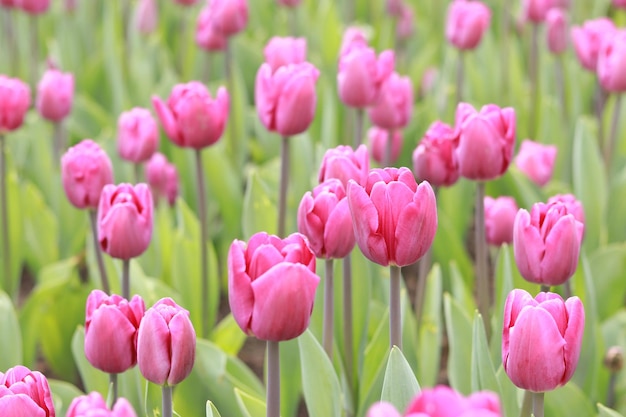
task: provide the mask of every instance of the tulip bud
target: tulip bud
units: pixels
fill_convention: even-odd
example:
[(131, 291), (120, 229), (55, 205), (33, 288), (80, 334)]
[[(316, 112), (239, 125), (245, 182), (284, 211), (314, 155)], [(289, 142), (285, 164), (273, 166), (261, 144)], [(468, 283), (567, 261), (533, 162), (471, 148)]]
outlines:
[(134, 18), (135, 26), (140, 33), (147, 35), (153, 32), (156, 28), (158, 21), (158, 6), (155, 0), (140, 0), (137, 4)]
[(381, 166), (386, 163), (393, 165), (397, 160), (402, 149), (403, 141), (403, 135), (401, 130), (394, 130), (391, 136), (391, 155), (389, 155), (389, 161), (385, 161), (388, 147), (388, 142), (390, 139), (390, 134), (388, 130), (380, 128), (376, 126), (372, 126), (368, 131), (368, 140), (372, 158)]
[(403, 128), (409, 123), (413, 109), (413, 90), (412, 83), (409, 77), (402, 77), (394, 72), (382, 83), (381, 87), (379, 97), (373, 106), (368, 109), (368, 114), (373, 124), (384, 129), (396, 129)]
[(528, 140), (524, 140), (521, 145), (520, 149), (515, 159), (516, 166), (535, 183), (540, 186), (546, 185), (551, 179), (557, 152), (557, 147), (553, 145), (545, 145)]
[(536, 24), (544, 21), (548, 12), (552, 6), (553, 0), (523, 0), (523, 14), (525, 19), (530, 21)]
[(366, 413), (366, 417), (402, 417), (401, 415), (395, 408), (391, 403), (382, 401), (373, 403)]
[(413, 171), (417, 179), (421, 181), (427, 181), (434, 186), (450, 186), (457, 182), (459, 175), (458, 159), (455, 152), (455, 135), (454, 129), (442, 122), (437, 121), (430, 125), (430, 126), (419, 144), (416, 148), (413, 154)]
[(67, 411), (66, 417), (85, 417), (90, 416), (123, 417), (136, 417), (136, 413), (128, 401), (124, 398), (118, 398), (112, 410), (109, 410), (101, 394), (97, 391), (93, 391), (87, 395), (80, 396), (73, 399)]
[(626, 9), (626, 0), (613, 0), (612, 3), (613, 6), (617, 8)]
[(227, 37), (221, 32), (216, 29), (213, 20), (212, 10), (207, 3), (200, 13), (197, 20), (196, 33), (195, 40), (196, 38), (196, 44), (203, 49), (209, 51), (222, 51), (226, 49), (227, 43)]
[(80, 209), (94, 209), (98, 207), (101, 192), (104, 186), (113, 182), (113, 171), (111, 162), (105, 151), (96, 143), (90, 139), (85, 139), (76, 145), (68, 149), (61, 159), (61, 173), (63, 186), (66, 194), (71, 204)]
[(291, 64), (299, 64), (305, 62), (306, 58), (307, 45), (305, 38), (283, 37), (273, 36), (264, 48), (264, 52), (265, 62), (269, 64), (274, 73), (279, 67)]
[(85, 337), (84, 344), (85, 356), (92, 366), (104, 372), (111, 373), (121, 373), (133, 367), (137, 362), (137, 332), (145, 310), (144, 300), (137, 294), (129, 301), (118, 295), (108, 295), (100, 290), (93, 290), (87, 298), (85, 321)]
[(486, 239), (488, 244), (495, 246), (500, 246), (504, 244), (511, 244), (513, 241), (513, 229), (516, 216), (518, 211), (518, 207), (514, 198), (510, 197), (502, 197), (494, 198), (486, 196), (484, 200)]
[(231, 36), (243, 30), (248, 22), (248, 9), (247, 0), (210, 0), (209, 5), (213, 18), (214, 29), (227, 37)]
[(292, 64), (278, 68), (274, 73), (269, 64), (265, 63), (261, 65), (256, 77), (255, 88), (255, 100), (257, 112), (261, 121), (268, 130), (277, 132), (284, 136), (291, 136), (304, 132), (310, 125), (314, 117), (317, 101), (315, 89), (315, 85), (319, 75), (319, 71), (311, 63), (306, 62), (299, 64)]
[(561, 8), (551, 8), (546, 15), (547, 31), (547, 39), (548, 49), (554, 54), (562, 54), (567, 49), (568, 39), (568, 19), (566, 14)]
[(398, 18), (401, 16), (403, 6), (404, 6), (403, 0), (386, 0), (386, 5), (385, 9), (386, 11), (391, 17)]
[(50, 0), (17, 0), (15, 4), (25, 12), (31, 15), (37, 15), (42, 14), (48, 11), (50, 4)]
[(48, 382), (45, 376), (37, 371), (32, 371), (24, 366), (19, 365), (9, 369), (5, 374), (0, 371), (0, 415), (4, 417), (22, 417), (26, 416), (47, 417), (55, 417), (56, 414), (52, 397)]
[(302, 0), (277, 0), (277, 3), (280, 5), (287, 7), (296, 7), (300, 4)]
[(405, 413), (406, 416), (430, 416), (435, 417), (454, 416), (465, 417), (463, 416), (498, 417), (502, 415), (499, 398), (496, 394), (488, 391), (482, 391), (476, 392), (467, 397), (465, 397), (452, 388), (442, 385), (435, 386), (437, 387), (423, 389), (410, 403)]
[(141, 163), (147, 161), (157, 151), (159, 139), (158, 125), (149, 110), (136, 107), (131, 110), (122, 113), (118, 119), (117, 149), (121, 158), (130, 162), (137, 163)]
[(130, 184), (107, 185), (103, 188), (98, 209), (98, 239), (102, 250), (115, 258), (126, 260), (141, 255), (147, 248), (151, 240), (153, 225), (153, 200), (149, 187), (142, 183), (134, 186)]
[(174, 0), (174, 2), (182, 6), (190, 6), (195, 4), (199, 0)]
[(214, 100), (204, 84), (195, 81), (185, 84), (179, 84), (174, 87), (166, 104), (158, 96), (153, 96), (152, 101), (158, 116), (169, 139), (178, 146), (194, 148), (198, 150), (211, 145), (218, 141), (223, 134), (229, 111), (229, 95), (225, 88), (220, 87)]
[(74, 79), (72, 73), (63, 73), (56, 69), (48, 69), (38, 84), (36, 106), (42, 117), (53, 122), (59, 122), (65, 118), (70, 113), (72, 106), (74, 94)]
[(605, 355), (603, 363), (605, 367), (609, 369), (609, 371), (615, 373), (620, 371), (623, 367), (624, 362), (624, 358), (623, 349), (619, 346), (613, 346), (608, 349)]
[(446, 24), (446, 38), (455, 47), (462, 50), (470, 50), (476, 48), (480, 42), (484, 33), (487, 29), (489, 25), (491, 17), (491, 11), (486, 5), (479, 1), (456, 0), (451, 2), (448, 8)]
[(350, 52), (354, 48), (368, 47), (367, 37), (364, 31), (359, 27), (354, 26), (352, 27), (348, 27), (344, 32), (340, 48), (339, 56), (341, 57)]
[(141, 373), (147, 380), (156, 384), (173, 386), (183, 381), (191, 372), (195, 359), (196, 334), (189, 317), (189, 312), (175, 303), (171, 298), (163, 298), (152, 307), (146, 311), (138, 331), (137, 346), (138, 365)]
[(564, 302), (559, 294), (542, 292), (534, 298), (524, 290), (515, 289), (507, 296), (504, 312), (502, 343), (502, 360), (504, 369), (513, 383), (520, 388), (536, 392), (543, 392), (555, 389), (567, 383), (573, 375), (578, 362), (584, 328), (585, 314), (582, 302), (578, 297), (571, 297)]
[(167, 161), (166, 157), (162, 154), (157, 152), (151, 158), (146, 165), (145, 170), (145, 175), (153, 195), (157, 201), (163, 198), (167, 200), (170, 206), (174, 205), (179, 192), (179, 180), (177, 170), (175, 166)]
[(291, 235), (284, 239), (261, 232), (252, 236), (247, 244), (236, 239), (231, 245), (228, 256), (228, 285), (229, 303), (233, 316), (240, 327), (246, 334), (253, 335), (262, 340), (275, 341), (283, 341), (292, 339), (302, 334), (308, 327), (317, 288), (320, 278), (315, 273), (316, 259), (304, 236), (298, 233)]
[(349, 183), (347, 193), (357, 244), (365, 256), (372, 261), (383, 266), (394, 265), (402, 267), (414, 263), (424, 255), (432, 245), (437, 227), (437, 210), (434, 192), (428, 182), (417, 184), (411, 171), (407, 168), (371, 169), (365, 186), (361, 186), (352, 180)]
[(584, 23), (582, 27), (574, 26), (571, 31), (572, 40), (577, 57), (582, 66), (586, 69), (592, 72), (596, 72), (599, 50), (605, 36), (610, 36), (616, 29), (614, 24), (609, 18), (597, 18), (599, 19), (589, 20)]
[(600, 83), (607, 92), (621, 93), (626, 91), (626, 30), (622, 29), (611, 34), (603, 38), (598, 54), (597, 67), (597, 72)]
[(30, 105), (30, 87), (22, 81), (16, 78), (10, 78), (4, 75), (0, 74), (0, 134), (15, 130), (22, 125), (25, 115)]
[(413, 7), (407, 4), (403, 4), (400, 16), (399, 16), (396, 28), (396, 37), (400, 40), (405, 40), (410, 38), (414, 34), (415, 30), (415, 19)]
[(339, 179), (344, 187), (347, 188), (348, 181), (351, 179), (363, 186), (366, 182), (369, 170), (369, 157), (366, 145), (360, 145), (355, 151), (349, 146), (341, 145), (335, 148), (329, 149), (325, 152), (320, 168), (317, 180), (321, 183), (329, 179), (334, 178)]
[(17, 7), (17, 4), (15, 4), (16, 0), (0, 0), (0, 6), (1, 6), (8, 9), (11, 8)]

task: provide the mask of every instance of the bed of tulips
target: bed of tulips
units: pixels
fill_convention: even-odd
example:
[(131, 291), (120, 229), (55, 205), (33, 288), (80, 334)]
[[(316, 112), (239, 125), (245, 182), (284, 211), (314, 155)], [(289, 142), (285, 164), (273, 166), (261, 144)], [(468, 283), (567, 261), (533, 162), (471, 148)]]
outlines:
[(136, 0), (100, 1), (0, 0), (0, 416), (146, 416), (317, 417), (626, 416), (626, 377), (622, 371), (626, 337), (626, 126), (621, 102), (626, 83), (626, 2), (619, 0), (457, 0), (451, 1), (375, 0)]

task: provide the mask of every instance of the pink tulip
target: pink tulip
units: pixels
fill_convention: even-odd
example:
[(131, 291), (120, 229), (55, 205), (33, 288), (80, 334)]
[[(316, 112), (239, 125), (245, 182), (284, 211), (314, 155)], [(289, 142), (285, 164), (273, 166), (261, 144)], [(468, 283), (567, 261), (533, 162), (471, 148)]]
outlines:
[(0, 0), (0, 6), (2, 6), (7, 9), (15, 7), (17, 7), (16, 0)]
[(101, 192), (104, 186), (113, 182), (113, 170), (111, 161), (105, 151), (96, 143), (90, 139), (85, 139), (76, 145), (68, 149), (61, 159), (61, 174), (63, 186), (66, 194), (71, 204), (80, 209), (94, 209), (98, 207)]
[(437, 387), (423, 389), (411, 402), (405, 412), (405, 416), (444, 417), (499, 417), (502, 415), (499, 398), (496, 394), (488, 391), (482, 391), (476, 392), (467, 397), (465, 397), (450, 387), (442, 385), (435, 386)]
[(554, 145), (546, 145), (528, 140), (524, 140), (521, 145), (520, 149), (515, 159), (516, 166), (535, 183), (540, 186), (546, 185), (550, 180), (552, 176), (558, 148)]
[(184, 84), (179, 84), (173, 87), (171, 94), (166, 103), (156, 96), (152, 96), (152, 102), (166, 133), (172, 142), (181, 147), (189, 147), (198, 150), (216, 143), (223, 134), (229, 112), (229, 95), (225, 88), (220, 87), (217, 92), (216, 99), (212, 98), (210, 93), (202, 83), (195, 81)]
[(562, 54), (567, 49), (568, 39), (568, 20), (566, 12), (559, 8), (551, 8), (546, 15), (547, 33), (547, 45), (551, 53), (556, 54)]
[(301, 4), (301, 1), (303, 0), (277, 0), (277, 3), (280, 5), (287, 7), (296, 7)]
[(195, 4), (199, 0), (174, 0), (174, 2), (182, 6), (190, 6)]
[(479, 113), (470, 105), (466, 103), (458, 103), (456, 114), (457, 148), (457, 154), (461, 176), (473, 180), (481, 181), (494, 179), (502, 175), (506, 171), (513, 156), (516, 130), (516, 120), (514, 108), (501, 108), (493, 104), (483, 106)]
[(361, 145), (354, 151), (351, 146), (341, 145), (335, 148), (329, 149), (325, 153), (320, 168), (317, 180), (321, 183), (329, 179), (334, 178), (339, 179), (343, 185), (347, 190), (348, 181), (351, 179), (362, 185), (366, 183), (369, 170), (369, 157), (366, 145)]
[[(376, 126), (372, 126), (368, 131), (368, 140), (372, 158), (380, 165), (384, 165), (385, 161), (387, 149), (387, 144), (389, 140), (389, 131), (385, 129), (382, 129)], [(394, 130), (391, 136), (391, 151), (390, 160), (387, 162), (391, 165), (395, 164), (401, 152), (403, 143), (403, 135), (401, 130)]]
[(340, 48), (339, 56), (341, 57), (350, 52), (354, 48), (368, 47), (367, 37), (364, 31), (359, 27), (353, 26), (347, 28), (344, 32)]
[(578, 297), (571, 297), (564, 302), (559, 294), (542, 292), (534, 298), (524, 290), (514, 289), (508, 296), (505, 304), (502, 343), (502, 360), (504, 369), (513, 383), (520, 388), (536, 392), (543, 392), (552, 390), (567, 383), (574, 373), (578, 362), (584, 328), (585, 314), (582, 302)]
[(432, 186), (450, 186), (457, 182), (460, 175), (459, 172), (458, 160), (455, 151), (455, 130), (443, 122), (437, 121), (431, 124), (421, 141), (413, 153), (413, 171), (416, 177), (421, 181), (427, 180)]
[(514, 198), (505, 196), (494, 198), (486, 196), (484, 200), (486, 239), (488, 244), (495, 246), (500, 246), (504, 244), (511, 244), (513, 241), (513, 229), (516, 216), (518, 211), (518, 207)]
[(265, 62), (271, 66), (273, 72), (275, 72), (279, 67), (291, 64), (299, 64), (306, 61), (306, 56), (307, 46), (305, 38), (283, 37), (273, 36), (264, 48), (264, 52)]
[(567, 213), (573, 215), (575, 219), (584, 224), (585, 224), (585, 219), (584, 208), (582, 204), (574, 195), (570, 194), (558, 194), (553, 196), (548, 199), (547, 204), (551, 204), (557, 202), (563, 203), (565, 205)]
[(584, 68), (595, 73), (597, 67), (598, 55), (604, 37), (609, 36), (616, 31), (614, 23), (609, 18), (597, 18), (599, 19), (589, 20), (584, 23), (582, 27), (574, 26), (571, 31), (572, 41), (579, 61)]
[(43, 374), (37, 371), (32, 371), (24, 366), (19, 365), (9, 369), (4, 373), (0, 372), (0, 415), (3, 417), (56, 417), (53, 400), (47, 379)]
[(345, 105), (352, 107), (362, 108), (370, 106), (374, 104), (378, 98), (383, 83), (393, 72), (395, 59), (393, 50), (389, 50), (383, 51), (377, 59), (375, 51), (371, 48), (366, 46), (360, 47), (353, 47), (347, 52), (339, 58), (339, 65), (337, 79), (339, 97)]
[(116, 402), (112, 410), (109, 410), (101, 394), (97, 391), (93, 391), (87, 395), (80, 396), (73, 399), (67, 411), (66, 417), (136, 417), (136, 414), (130, 403), (124, 398), (119, 398)]
[(227, 43), (227, 36), (216, 29), (213, 19), (212, 11), (208, 4), (207, 4), (200, 13), (197, 20), (196, 33), (195, 39), (198, 46), (207, 51), (222, 51), (226, 49)]
[(64, 3), (64, 8), (65, 12), (70, 13), (76, 12), (75, 11), (77, 7), (77, 1), (79, 0), (65, 0)]
[(396, 410), (394, 406), (390, 403), (382, 401), (380, 401), (371, 405), (367, 412), (365, 417), (402, 417), (400, 413)]
[(536, 24), (545, 21), (548, 12), (553, 6), (553, 0), (523, 0), (523, 14), (525, 19), (530, 21)]
[(158, 20), (158, 6), (156, 0), (140, 0), (137, 4), (134, 19), (135, 26), (140, 33), (147, 35), (154, 32), (157, 26)]
[(10, 78), (4, 75), (0, 74), (0, 135), (19, 128), (22, 124), (25, 116), (30, 106), (30, 87), (22, 81), (16, 78)]
[(110, 296), (100, 290), (92, 290), (88, 297), (86, 304), (84, 349), (86, 358), (92, 366), (104, 372), (111, 373), (121, 373), (133, 367), (137, 362), (137, 332), (145, 310), (144, 300), (137, 294), (129, 301), (118, 295), (114, 294)]
[(568, 208), (562, 203), (557, 202), (549, 204), (539, 203), (534, 204), (530, 214), (522, 208), (517, 214), (514, 225), (514, 238), (513, 242), (515, 261), (522, 276), (528, 281), (544, 285), (552, 286), (562, 284), (573, 275), (577, 267), (584, 225), (575, 218), (573, 214), (568, 213)]
[(446, 38), (455, 47), (462, 50), (470, 50), (477, 47), (489, 25), (491, 17), (491, 11), (485, 4), (479, 1), (455, 0), (448, 7), (446, 26)]
[(613, 6), (617, 8), (626, 9), (626, 0), (613, 0), (612, 3)]
[(135, 107), (131, 110), (121, 114), (118, 119), (117, 149), (121, 158), (130, 162), (137, 163), (141, 163), (146, 161), (157, 151), (159, 140), (159, 133), (157, 123), (150, 111), (144, 108)]
[(314, 117), (317, 101), (315, 89), (315, 85), (319, 75), (319, 71), (311, 63), (306, 62), (299, 64), (292, 64), (278, 68), (277, 72), (273, 72), (271, 66), (266, 63), (262, 64), (256, 76), (255, 89), (255, 100), (257, 112), (264, 126), (271, 131), (275, 131), (284, 136), (291, 136), (304, 132), (310, 125)]
[(157, 201), (163, 198), (167, 200), (170, 206), (173, 206), (179, 193), (179, 180), (177, 170), (175, 166), (167, 161), (166, 157), (162, 154), (157, 152), (150, 159), (147, 163), (145, 169), (145, 175), (153, 195)]
[(25, 12), (31, 15), (37, 15), (42, 14), (48, 11), (50, 4), (50, 0), (18, 0), (14, 3), (19, 7)]
[(398, 18), (400, 17), (402, 12), (402, 8), (404, 7), (404, 0), (386, 0), (386, 8), (385, 6), (386, 11), (391, 17)]
[(74, 79), (72, 73), (63, 73), (56, 69), (48, 69), (38, 84), (36, 106), (42, 117), (53, 122), (59, 122), (65, 118), (70, 112), (72, 107), (74, 95)]
[(415, 30), (415, 15), (413, 7), (405, 3), (402, 8), (396, 27), (396, 37), (400, 40), (405, 40), (410, 38), (414, 34)]
[(247, 0), (209, 0), (209, 6), (214, 20), (213, 20), (216, 31), (220, 32), (227, 37), (231, 36), (243, 30), (247, 24), (248, 20), (248, 7)]
[(353, 220), (356, 241), (363, 254), (370, 260), (383, 266), (394, 265), (401, 267), (414, 263), (424, 255), (432, 244), (437, 227), (437, 210), (434, 192), (428, 182), (417, 184), (412, 173), (408, 168), (371, 169), (364, 187), (351, 180), (347, 189), (348, 200)]
[(604, 37), (598, 53), (597, 68), (597, 72), (600, 83), (607, 92), (621, 93), (626, 91), (626, 29), (621, 29), (608, 36)]
[(115, 258), (126, 260), (141, 255), (147, 248), (151, 240), (153, 225), (153, 202), (152, 195), (148, 186), (142, 183), (135, 186), (123, 183), (118, 185), (109, 184), (103, 188), (98, 209), (98, 239), (102, 250)]
[(252, 236), (247, 244), (236, 239), (231, 245), (228, 256), (228, 283), (229, 303), (233, 316), (240, 327), (246, 334), (253, 335), (262, 340), (277, 341), (290, 340), (302, 334), (308, 327), (317, 288), (320, 279), (315, 273), (316, 259), (304, 236), (298, 233), (291, 235), (284, 239), (261, 232)]
[(310, 247), (318, 258), (331, 259), (343, 258), (351, 252), (355, 244), (351, 213), (349, 208), (344, 186), (339, 179), (329, 179), (318, 185), (311, 192), (307, 192), (303, 197), (300, 203), (297, 215), (298, 231), (308, 238)]
[(372, 123), (384, 129), (396, 129), (403, 128), (409, 123), (413, 109), (413, 90), (412, 83), (409, 77), (402, 77), (394, 72), (381, 84), (380, 94), (374, 105), (367, 110)]
[(189, 317), (189, 312), (175, 303), (171, 298), (163, 298), (152, 307), (146, 311), (139, 328), (137, 342), (137, 353), (139, 370), (147, 380), (156, 384), (173, 386), (183, 381), (191, 373), (195, 360), (196, 334)]

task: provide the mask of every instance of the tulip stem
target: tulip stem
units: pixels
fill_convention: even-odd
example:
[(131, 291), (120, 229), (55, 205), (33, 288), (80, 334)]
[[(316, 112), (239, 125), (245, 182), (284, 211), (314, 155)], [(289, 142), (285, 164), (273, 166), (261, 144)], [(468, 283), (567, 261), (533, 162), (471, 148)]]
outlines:
[(208, 239), (206, 206), (205, 183), (202, 161), (202, 157), (201, 150), (197, 149), (195, 153), (196, 159), (197, 188), (198, 204), (198, 213), (200, 224), (200, 247), (201, 269), (201, 292), (202, 314), (202, 337), (205, 338), (209, 335), (209, 325), (208, 320), (209, 316), (208, 305), (208, 260), (207, 247)]
[(110, 288), (109, 284), (106, 270), (102, 253), (99, 243), (97, 229), (97, 213), (95, 209), (90, 209), (89, 214), (93, 240), (94, 250), (100, 274), (102, 289), (106, 293), (110, 295)]
[(325, 275), (324, 298), (323, 331), (322, 342), (324, 349), (328, 356), (332, 362), (333, 348), (334, 318), (334, 294), (333, 271), (333, 259), (327, 259), (325, 262)]
[(38, 28), (38, 19), (36, 15), (31, 16), (29, 21), (30, 25), (31, 45), (31, 85), (34, 90), (37, 84), (38, 73), (39, 59), (39, 51)]
[(344, 339), (345, 359), (346, 373), (348, 377), (349, 385), (352, 388), (354, 380), (353, 369), (353, 327), (352, 304), (352, 280), (351, 255), (350, 253), (343, 258), (343, 311)]
[(283, 135), (281, 145), (281, 166), (280, 177), (279, 200), (278, 223), (278, 236), (282, 238), (285, 234), (287, 193), (288, 187), (289, 163), (289, 137)]
[(122, 281), (122, 295), (126, 300), (130, 300), (130, 259), (123, 259), (122, 266), (123, 264)]
[(611, 372), (610, 375), (609, 379), (609, 383), (607, 391), (607, 398), (606, 403), (607, 407), (612, 408), (614, 408), (615, 402), (615, 393), (616, 389), (617, 377), (618, 373), (616, 372)]
[(539, 102), (540, 95), (539, 94), (539, 81), (540, 79), (538, 75), (539, 59), (539, 24), (533, 24), (532, 27), (530, 61), (530, 67), (529, 72), (531, 84), (530, 123), (528, 134), (531, 139), (536, 139), (540, 103)]
[(280, 372), (279, 349), (279, 342), (275, 341), (267, 341), (267, 376), (267, 388), (266, 393), (267, 397), (266, 406), (266, 417), (280, 417)]
[(162, 417), (172, 417), (173, 413), (172, 394), (172, 386), (168, 385), (164, 385), (162, 388)]
[(401, 280), (400, 267), (391, 264), (390, 269), (390, 311), (389, 315), (390, 325), (390, 347), (396, 346), (400, 349), (402, 349), (401, 325), (401, 305), (400, 300)]
[(533, 393), (530, 391), (526, 390), (524, 393), (522, 406), (519, 417), (531, 417), (531, 415), (533, 404)]
[(567, 93), (565, 86), (565, 72), (563, 62), (563, 58), (560, 54), (556, 59), (555, 65), (557, 89), (561, 107), (563, 122), (565, 126), (568, 126), (568, 118), (569, 112), (568, 108)]
[(431, 267), (432, 251), (432, 245), (425, 254), (419, 261), (418, 268), (418, 273), (415, 297), (415, 312), (416, 320), (418, 328), (419, 328), (421, 322), (424, 300), (425, 290), (427, 277)]
[(8, 43), (9, 57), (9, 61), (11, 61), (12, 67), (12, 71), (13, 75), (17, 75), (18, 71), (19, 63), (18, 50), (16, 42), (15, 31), (13, 23), (12, 9), (8, 8), (0, 8), (0, 10), (2, 13), (3, 21), (2, 23), (5, 28), (5, 35)]
[(11, 258), (9, 225), (8, 216), (7, 183), (6, 149), (6, 139), (4, 135), (0, 134), (0, 206), (2, 211), (1, 215), (2, 221), (2, 237), (3, 259), (4, 291), (12, 298)]
[(604, 110), (606, 102), (607, 94), (598, 79), (597, 85), (596, 92), (594, 99), (595, 102), (594, 105), (598, 126), (598, 145), (601, 151), (603, 151), (605, 146), (604, 141), (604, 124), (603, 120)]
[(238, 135), (234, 133), (235, 117), (234, 118), (235, 107), (231, 104), (235, 97), (233, 71), (232, 69), (233, 57), (232, 42), (230, 41), (230, 37), (226, 37), (224, 53), (224, 70), (227, 83), (227, 89), (231, 99), (228, 100), (228, 117), (227, 123), (228, 135), (231, 146), (231, 158), (236, 167), (240, 167), (239, 161), (241, 160), (242, 154), (240, 150)]
[(142, 182), (142, 178), (141, 167), (142, 169), (141, 163), (135, 163), (133, 167), (134, 169), (135, 183), (137, 184), (141, 182)]
[(488, 256), (485, 232), (485, 215), (484, 211), (485, 183), (481, 181), (477, 183), (475, 207), (475, 226), (476, 282), (478, 304), (478, 308), (483, 320), (488, 341), (490, 339), (491, 331), (490, 317), (489, 313), (490, 305), (490, 289), (488, 273)]
[(611, 126), (610, 134), (608, 143), (605, 149), (604, 156), (604, 160), (607, 174), (610, 174), (612, 162), (612, 157), (614, 152), (618, 134), (617, 135), (618, 130), (620, 114), (621, 110), (622, 94), (618, 94), (616, 98)]
[(118, 398), (118, 374), (116, 373), (111, 373), (109, 374), (110, 388), (110, 395), (111, 403), (109, 408), (111, 408), (112, 409), (116, 402)]
[(287, 9), (288, 17), (288, 22), (290, 30), (291, 36), (296, 37), (298, 36), (298, 32), (297, 11), (298, 7), (291, 7)]
[(533, 393), (533, 413), (534, 417), (544, 417), (544, 394), (543, 392), (539, 392), (537, 393)]
[(457, 64), (456, 85), (455, 100), (457, 104), (461, 102), (463, 98), (464, 76), (464, 58), (465, 54), (463, 50), (459, 50), (458, 60)]
[(540, 292), (550, 292), (550, 288), (552, 288), (548, 285), (540, 285)]
[(58, 167), (60, 163), (60, 159), (65, 147), (65, 142), (64, 131), (63, 127), (62, 122), (55, 122), (54, 125), (54, 130), (53, 151), (54, 161), (53, 165)]
[(364, 110), (361, 108), (357, 108), (355, 112), (356, 117), (355, 118), (355, 127), (354, 146), (354, 150), (362, 144), (363, 134), (364, 114)]
[(391, 165), (392, 155), (393, 137), (394, 131), (391, 129), (388, 130), (387, 140), (385, 144), (385, 151), (384, 158), (382, 166), (383, 168), (392, 166)]

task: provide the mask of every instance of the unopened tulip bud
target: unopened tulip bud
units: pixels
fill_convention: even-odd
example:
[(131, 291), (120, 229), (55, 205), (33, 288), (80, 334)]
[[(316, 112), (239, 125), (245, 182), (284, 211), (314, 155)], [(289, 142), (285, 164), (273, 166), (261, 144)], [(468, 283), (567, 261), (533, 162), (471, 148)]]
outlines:
[(136, 107), (129, 111), (122, 113), (118, 119), (117, 149), (119, 154), (122, 159), (135, 163), (141, 163), (147, 161), (156, 151), (158, 147), (159, 137), (158, 124), (148, 109)]
[(623, 349), (619, 346), (613, 346), (608, 349), (605, 355), (604, 360), (604, 365), (609, 371), (614, 373), (619, 372), (623, 368), (624, 362), (624, 356)]
[(155, 0), (139, 0), (136, 7), (135, 16), (135, 26), (140, 33), (147, 35), (153, 32), (156, 28), (158, 21), (158, 6)]
[(546, 15), (547, 31), (547, 39), (548, 49), (554, 54), (562, 54), (567, 49), (568, 39), (568, 19), (565, 11), (559, 8), (551, 8)]
[(515, 219), (519, 209), (515, 200), (511, 197), (502, 196), (494, 199), (494, 198), (487, 196), (484, 200), (486, 239), (488, 244), (495, 246), (500, 246), (504, 244), (511, 244), (513, 241), (513, 232)]
[(373, 105), (378, 99), (383, 82), (390, 76), (393, 71), (395, 63), (395, 59), (393, 51), (389, 50), (384, 51), (377, 57), (375, 52), (371, 47), (364, 46), (358, 48), (354, 47), (348, 52), (342, 55), (339, 60), (339, 67), (337, 75), (338, 93), (342, 102), (348, 106), (359, 108), (363, 108)]
[(446, 37), (449, 42), (457, 48), (463, 50), (468, 50), (476, 48), (479, 44), (490, 23), (491, 15), (490, 9), (486, 5), (479, 1), (456, 0), (450, 3), (447, 14), (446, 27)]
[(413, 153), (413, 170), (416, 178), (422, 181), (427, 181), (434, 186), (450, 186), (457, 182), (460, 177), (458, 159), (455, 152), (455, 130), (443, 122), (437, 121), (432, 123)]
[(243, 30), (247, 24), (248, 20), (248, 7), (247, 0), (210, 0), (209, 5), (213, 18), (213, 23), (217, 31), (228, 37), (233, 35)]
[(53, 122), (59, 122), (65, 118), (70, 112), (72, 107), (74, 96), (74, 79), (72, 73), (63, 73), (56, 69), (48, 69), (38, 84), (37, 91), (36, 107), (42, 117)]
[(347, 190), (348, 180), (353, 180), (362, 186), (366, 183), (369, 170), (369, 157), (366, 145), (361, 145), (354, 151), (351, 146), (341, 145), (337, 147), (329, 149), (325, 152), (320, 168), (317, 180), (321, 183), (332, 178), (338, 178)]
[(264, 52), (265, 62), (269, 64), (274, 72), (280, 67), (292, 64), (299, 64), (306, 61), (306, 56), (307, 46), (305, 38), (283, 37), (273, 36), (264, 48)]
[(50, 4), (50, 0), (17, 0), (15, 4), (25, 12), (31, 15), (37, 15), (42, 14), (48, 11)]
[(174, 205), (179, 192), (179, 180), (177, 170), (175, 166), (167, 161), (166, 157), (162, 154), (157, 152), (151, 158), (146, 165), (145, 170), (145, 176), (156, 200), (164, 198), (167, 200), (170, 206)]
[(67, 411), (66, 417), (136, 417), (136, 413), (126, 398), (118, 398), (111, 411), (107, 406), (105, 401), (99, 392), (94, 391), (86, 395), (79, 396), (73, 399)]
[(475, 392), (466, 397), (448, 386), (439, 385), (433, 388), (427, 388), (418, 393), (408, 406), (405, 415), (418, 417), (427, 416), (440, 417), (457, 416), (462, 417), (466, 416), (479, 417), (501, 417), (501, 408), (499, 399), (496, 393), (485, 391)]
[(521, 145), (518, 153), (515, 159), (515, 163), (518, 168), (535, 183), (540, 186), (546, 185), (552, 177), (555, 162), (557, 154), (557, 147), (553, 145), (546, 145), (528, 140), (524, 140)]
[(216, 29), (213, 19), (212, 11), (208, 4), (207, 4), (200, 13), (197, 20), (196, 33), (195, 40), (196, 38), (196, 44), (203, 49), (209, 51), (224, 51), (227, 45), (227, 36)]
[[(403, 143), (403, 135), (401, 130), (394, 130), (391, 136), (388, 130), (373, 126), (368, 131), (367, 135), (372, 158), (380, 165), (386, 164), (394, 165), (400, 155)], [(391, 153), (387, 162), (386, 160), (386, 156), (389, 140), (391, 140)]]
[(598, 53), (597, 70), (598, 78), (603, 88), (608, 92), (621, 93), (626, 91), (626, 30), (622, 29), (610, 35), (606, 36), (603, 40)]
[(394, 72), (382, 83), (379, 96), (374, 105), (368, 109), (368, 114), (373, 124), (384, 129), (399, 129), (404, 127), (409, 123), (413, 109), (413, 87), (410, 78), (406, 76), (401, 76)]
[(572, 40), (577, 57), (582, 66), (587, 70), (595, 73), (597, 68), (598, 54), (604, 38), (610, 35), (617, 30), (614, 24), (609, 18), (599, 18), (591, 20), (585, 21), (582, 27), (576, 26), (572, 28), (571, 33)]
[(20, 127), (22, 124), (27, 111), (30, 106), (30, 87), (22, 81), (16, 78), (11, 78), (0, 74), (0, 135), (12, 131)]

